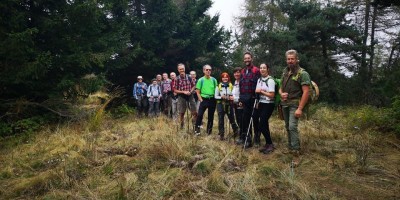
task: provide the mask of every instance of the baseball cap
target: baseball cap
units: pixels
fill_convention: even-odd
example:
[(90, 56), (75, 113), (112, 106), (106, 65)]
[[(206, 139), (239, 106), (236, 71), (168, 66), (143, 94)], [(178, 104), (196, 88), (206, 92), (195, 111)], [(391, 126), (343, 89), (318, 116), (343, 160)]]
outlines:
[(143, 79), (142, 76), (138, 76), (137, 79)]

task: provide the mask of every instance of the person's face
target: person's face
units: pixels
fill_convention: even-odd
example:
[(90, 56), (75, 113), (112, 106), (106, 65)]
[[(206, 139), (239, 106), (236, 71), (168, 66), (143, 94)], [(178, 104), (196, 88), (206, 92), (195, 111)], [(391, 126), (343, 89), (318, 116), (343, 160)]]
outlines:
[(298, 63), (298, 60), (296, 56), (297, 55), (290, 54), (286, 56), (286, 59), (287, 65), (291, 66), (289, 65), (295, 65), (295, 67)]
[(234, 71), (234, 76), (236, 80), (239, 80), (241, 75), (240, 71), (236, 71), (235, 73)]
[(153, 83), (152, 81), (153, 85), (157, 85), (157, 81), (153, 81)]
[(179, 66), (178, 69), (179, 74), (185, 74), (185, 68), (183, 66)]
[(164, 80), (167, 80), (168, 78), (168, 74), (163, 74), (162, 76)]
[(265, 64), (261, 64), (260, 67), (260, 72), (262, 76), (267, 76), (268, 74), (268, 69), (266, 65)]
[(226, 81), (227, 83), (229, 79), (227, 77), (223, 77), (222, 80), (222, 82), (226, 83)]
[(157, 80), (161, 80), (162, 76), (161, 75), (157, 75), (156, 78)]
[(137, 78), (138, 82), (142, 82), (142, 79), (138, 79)]
[(171, 73), (170, 75), (171, 79), (175, 79), (176, 78), (176, 74), (175, 73)]
[(210, 75), (212, 70), (210, 66), (206, 66), (203, 70), (203, 73), (207, 76), (209, 76)]
[(244, 57), (244, 62), (246, 66), (251, 66), (252, 62), (252, 58), (251, 55), (247, 54), (245, 54)]
[(192, 79), (196, 78), (196, 74), (195, 73), (191, 73), (190, 75)]

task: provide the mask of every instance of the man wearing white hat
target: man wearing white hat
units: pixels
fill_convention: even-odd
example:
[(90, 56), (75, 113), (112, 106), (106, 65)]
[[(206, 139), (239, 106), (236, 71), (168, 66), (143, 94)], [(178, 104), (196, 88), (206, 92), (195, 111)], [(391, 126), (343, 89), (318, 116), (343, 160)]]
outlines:
[(147, 100), (146, 96), (147, 92), (147, 84), (143, 82), (143, 78), (142, 76), (138, 76), (137, 79), (139, 81), (134, 84), (133, 93), (133, 97), (135, 98), (137, 105), (138, 116), (140, 117), (144, 113), (147, 106)]

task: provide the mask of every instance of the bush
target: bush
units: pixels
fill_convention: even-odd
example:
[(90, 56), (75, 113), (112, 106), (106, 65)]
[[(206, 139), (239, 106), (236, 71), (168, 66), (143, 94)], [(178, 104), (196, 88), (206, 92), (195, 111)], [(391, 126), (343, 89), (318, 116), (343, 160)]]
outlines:
[(116, 118), (120, 118), (125, 116), (130, 115), (135, 113), (135, 109), (131, 107), (126, 104), (123, 104), (111, 110), (111, 112), (112, 116)]
[(0, 122), (0, 136), (3, 137), (18, 134), (26, 134), (24, 133), (30, 134), (34, 132), (39, 130), (42, 125), (46, 123), (47, 120), (43, 117), (35, 116), (36, 117), (32, 117), (24, 119), (23, 119), (10, 123)]

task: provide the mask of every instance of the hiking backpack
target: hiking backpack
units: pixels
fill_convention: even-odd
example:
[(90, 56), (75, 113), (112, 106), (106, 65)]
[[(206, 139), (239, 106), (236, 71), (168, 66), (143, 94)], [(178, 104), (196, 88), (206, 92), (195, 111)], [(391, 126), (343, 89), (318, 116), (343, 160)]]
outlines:
[[(309, 98), (307, 104), (311, 104), (316, 103), (319, 97), (319, 88), (317, 84), (313, 81), (311, 80), (310, 88), (309, 94)], [(302, 68), (301, 67), (298, 71), (297, 75), (292, 78), (293, 80), (298, 81), (298, 80), (303, 72), (305, 70)], [(310, 78), (311, 79), (311, 76)]]
[(268, 86), (268, 80), (271, 79), (275, 82), (275, 86), (274, 91), (275, 95), (274, 96), (274, 101), (275, 105), (278, 105), (280, 102), (281, 98), (279, 93), (279, 89), (281, 85), (281, 80), (276, 78), (270, 77), (268, 78), (264, 81), (260, 78), (259, 80), (262, 81)]
[[(204, 77), (202, 77), (198, 80), (200, 80), (200, 86), (199, 90), (201, 90), (204, 82)], [(214, 87), (218, 86), (217, 85), (217, 81), (214, 77), (210, 77), (212, 80), (214, 84)]]

